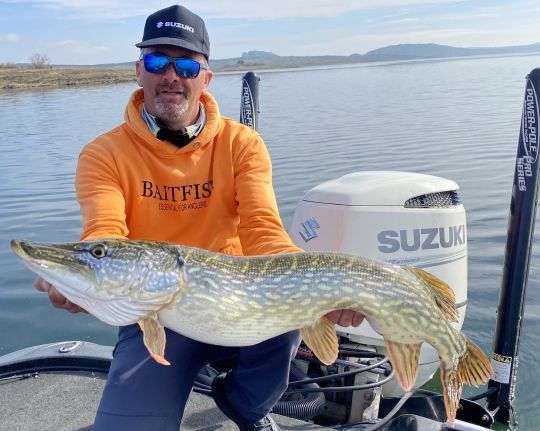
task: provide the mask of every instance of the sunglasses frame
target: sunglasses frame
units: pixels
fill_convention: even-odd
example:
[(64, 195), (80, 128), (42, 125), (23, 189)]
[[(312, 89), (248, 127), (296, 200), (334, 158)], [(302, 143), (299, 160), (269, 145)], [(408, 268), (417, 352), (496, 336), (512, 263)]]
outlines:
[[(194, 79), (198, 77), (202, 68), (204, 70), (209, 70), (209, 67), (205, 65), (194, 59), (187, 57), (171, 57), (164, 54), (158, 53), (147, 53), (140, 56), (140, 60), (143, 62), (144, 67), (147, 72), (160, 75), (165, 73), (171, 63), (172, 63), (175, 71), (177, 75), (183, 78), (188, 79)], [(147, 56), (153, 56), (167, 59), (167, 63), (162, 71), (153, 70), (149, 70), (147, 66), (146, 59)], [(191, 76), (184, 76), (185, 69), (181, 69), (177, 63), (177, 61), (186, 61), (195, 63), (199, 66), (197, 71), (195, 75)]]

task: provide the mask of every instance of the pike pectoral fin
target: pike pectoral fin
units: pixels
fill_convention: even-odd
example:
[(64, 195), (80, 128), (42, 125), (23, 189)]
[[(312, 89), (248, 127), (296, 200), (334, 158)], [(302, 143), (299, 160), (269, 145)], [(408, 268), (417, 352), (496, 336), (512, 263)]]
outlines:
[(170, 365), (170, 363), (164, 358), (166, 338), (164, 327), (158, 322), (157, 315), (154, 314), (142, 320), (138, 321), (138, 323), (143, 333), (143, 338), (144, 344), (153, 359), (160, 364), (165, 365)]
[(326, 365), (334, 363), (337, 358), (339, 346), (335, 326), (331, 321), (324, 317), (322, 317), (312, 326), (308, 328), (301, 328), (300, 331), (301, 336), (306, 344), (313, 352), (320, 361)]
[(396, 379), (404, 391), (410, 391), (414, 384), (417, 375), (419, 355), (421, 347), (421, 343), (417, 344), (406, 344), (390, 341), (385, 339), (385, 343), (388, 353), (388, 355), (395, 373)]

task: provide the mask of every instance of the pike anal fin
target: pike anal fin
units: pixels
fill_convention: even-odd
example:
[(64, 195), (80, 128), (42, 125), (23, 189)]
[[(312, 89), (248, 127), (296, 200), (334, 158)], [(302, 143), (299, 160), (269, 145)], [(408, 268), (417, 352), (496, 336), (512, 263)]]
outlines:
[(418, 364), (421, 347), (421, 343), (415, 344), (409, 344), (399, 343), (385, 339), (385, 343), (388, 353), (389, 358), (397, 380), (403, 390), (407, 392), (411, 390), (415, 382), (418, 369)]
[(300, 329), (300, 334), (305, 343), (313, 352), (318, 359), (325, 365), (331, 365), (337, 359), (339, 346), (335, 327), (333, 323), (325, 317), (322, 317), (311, 327)]
[(154, 314), (145, 318), (145, 319), (138, 321), (138, 323), (143, 333), (143, 342), (149, 353), (154, 360), (160, 364), (165, 365), (171, 365), (164, 357), (166, 341), (166, 336), (164, 327), (157, 321), (157, 315)]

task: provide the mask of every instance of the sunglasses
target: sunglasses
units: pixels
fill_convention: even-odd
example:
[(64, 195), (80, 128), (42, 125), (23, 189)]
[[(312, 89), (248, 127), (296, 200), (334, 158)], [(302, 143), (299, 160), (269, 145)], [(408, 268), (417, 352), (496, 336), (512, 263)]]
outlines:
[(183, 78), (192, 79), (196, 78), (199, 74), (201, 69), (207, 70), (209, 68), (193, 59), (187, 58), (179, 58), (169, 57), (163, 54), (149, 53), (143, 56), (145, 70), (151, 73), (158, 74), (164, 74), (170, 63), (174, 65), (175, 70), (178, 75)]

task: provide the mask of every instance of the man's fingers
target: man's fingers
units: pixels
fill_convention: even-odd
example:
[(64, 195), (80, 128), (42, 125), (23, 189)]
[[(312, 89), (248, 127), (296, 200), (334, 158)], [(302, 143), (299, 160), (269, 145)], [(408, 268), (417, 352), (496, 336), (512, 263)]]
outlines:
[(337, 324), (343, 327), (347, 327), (351, 325), (352, 324), (353, 316), (353, 311), (351, 310), (342, 310), (342, 312), (339, 320)]
[(53, 306), (57, 308), (61, 308), (66, 310), (71, 313), (76, 313), (83, 312), (87, 313), (88, 312), (76, 304), (71, 302), (66, 298), (52, 285), (46, 281), (42, 278), (38, 276), (34, 283), (34, 287), (39, 291), (47, 293), (50, 301)]
[(361, 324), (364, 319), (364, 314), (351, 310), (343, 310), (341, 317), (338, 323), (338, 325), (346, 327), (350, 326), (357, 327)]
[(66, 300), (66, 304), (65, 309), (71, 313), (76, 313), (83, 312), (87, 313), (87, 311), (83, 309), (79, 306), (76, 304), (75, 304), (68, 300)]
[(325, 317), (329, 319), (333, 323), (345, 327), (351, 326), (356, 327), (360, 325), (364, 321), (364, 316), (362, 313), (356, 312), (352, 310), (341, 309), (339, 310), (335, 310), (326, 314)]
[(51, 287), (48, 293), (51, 302), (55, 307), (64, 309), (71, 313), (88, 312), (76, 304), (70, 301), (61, 294), (52, 286)]
[(50, 300), (54, 307), (65, 308), (67, 301), (67, 299), (61, 294), (52, 286), (48, 289), (48, 295)]
[(46, 281), (42, 278), (38, 276), (35, 281), (34, 283), (34, 287), (39, 291), (44, 292), (48, 292), (52, 285)]
[(339, 322), (342, 312), (342, 310), (335, 310), (333, 311), (328, 313), (324, 316), (328, 319), (333, 323), (336, 324)]
[(362, 323), (364, 319), (364, 315), (358, 312), (354, 312), (352, 323), (353, 328), (354, 327), (358, 327)]

